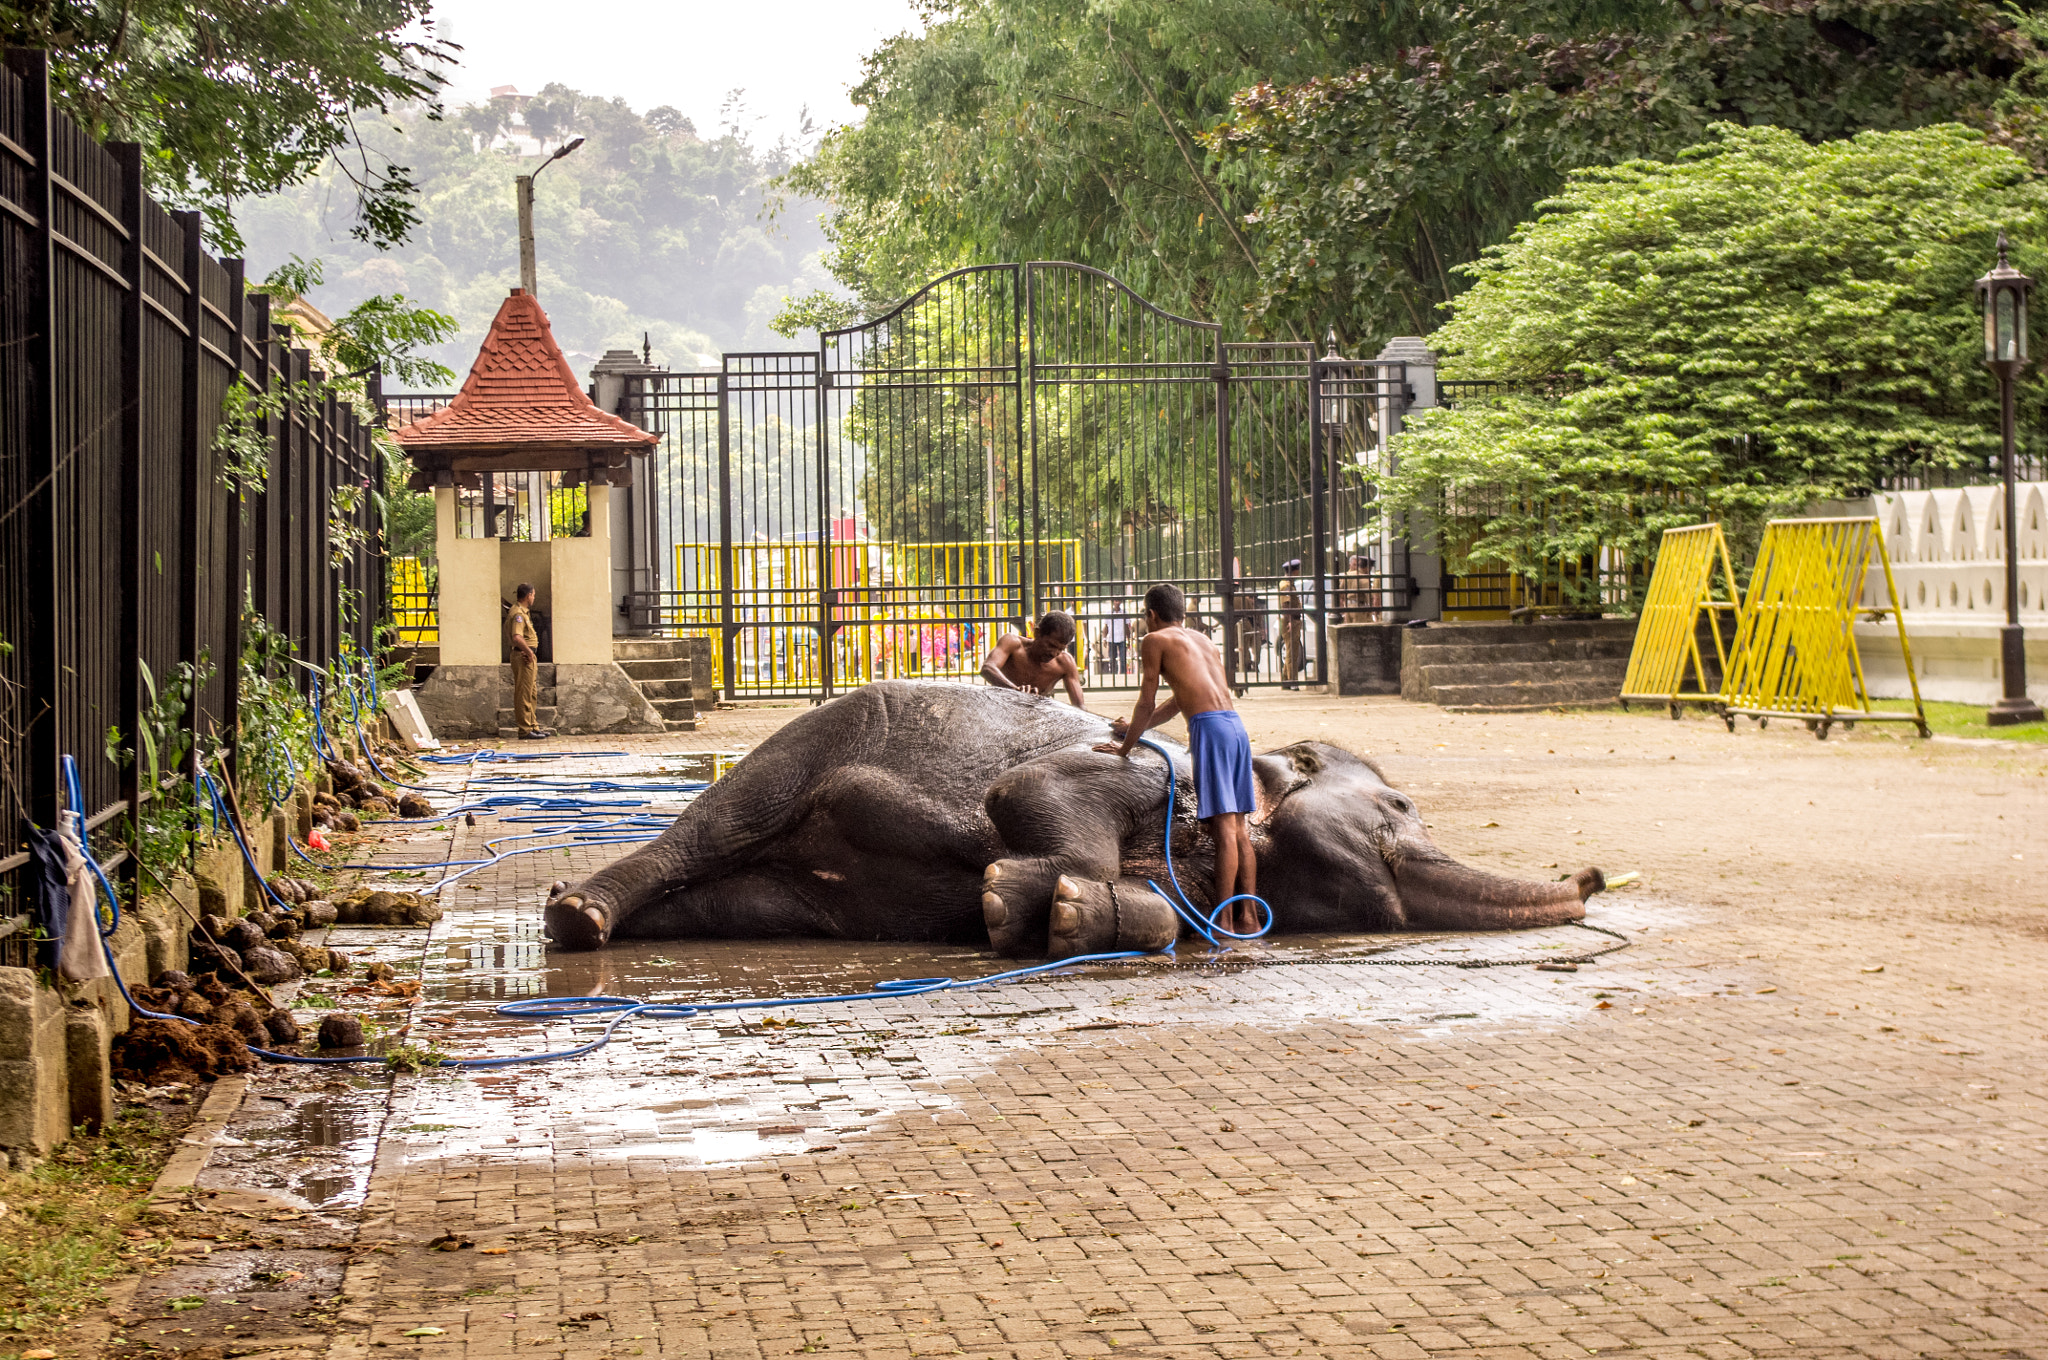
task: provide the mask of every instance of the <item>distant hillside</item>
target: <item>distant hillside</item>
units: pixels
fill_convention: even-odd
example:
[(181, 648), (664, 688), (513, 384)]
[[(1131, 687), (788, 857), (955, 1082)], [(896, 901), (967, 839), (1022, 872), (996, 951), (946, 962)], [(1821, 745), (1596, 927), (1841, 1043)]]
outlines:
[(608, 348), (640, 348), (643, 332), (651, 335), (656, 362), (684, 368), (711, 361), (721, 349), (802, 347), (766, 330), (784, 295), (832, 285), (818, 258), (824, 244), (815, 203), (790, 201), (771, 220), (769, 179), (788, 167), (790, 149), (759, 150), (731, 132), (707, 140), (671, 107), (640, 114), (618, 99), (602, 100), (551, 84), (533, 98), (507, 93), (434, 122), (414, 113), (385, 135), (394, 161), (410, 167), (422, 191), (423, 225), (404, 248), (380, 255), (349, 236), (354, 196), (325, 179), (236, 207), (253, 278), (296, 256), (325, 261), (326, 284), (310, 300), (334, 315), (373, 295), (397, 293), (455, 316), (464, 330), (433, 355), (464, 375), (501, 300), (519, 278), (513, 179), (540, 164), (540, 153), (581, 135), (587, 143), (540, 175), (535, 189), (539, 295), (565, 351), (591, 359)]

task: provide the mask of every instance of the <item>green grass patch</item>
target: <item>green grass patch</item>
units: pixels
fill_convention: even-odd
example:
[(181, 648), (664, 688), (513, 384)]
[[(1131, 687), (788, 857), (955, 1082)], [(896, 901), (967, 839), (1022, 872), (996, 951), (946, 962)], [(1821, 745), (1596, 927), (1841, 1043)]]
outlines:
[[(1923, 707), (1930, 726), (1936, 734), (1955, 737), (1982, 738), (2048, 744), (2048, 721), (1993, 728), (1985, 720), (1986, 706), (1928, 701)], [(1875, 710), (1887, 712), (1911, 712), (1911, 700), (1872, 700)], [(1910, 734), (1910, 726), (1900, 725)]]
[(45, 1339), (68, 1320), (104, 1300), (103, 1283), (137, 1269), (151, 1253), (163, 1250), (167, 1240), (154, 1231), (132, 1237), (152, 1183), (176, 1143), (158, 1113), (139, 1107), (130, 1109), (98, 1136), (77, 1135), (44, 1163), (28, 1171), (0, 1173), (0, 1200), (8, 1209), (0, 1219), (0, 1360), (8, 1360)]

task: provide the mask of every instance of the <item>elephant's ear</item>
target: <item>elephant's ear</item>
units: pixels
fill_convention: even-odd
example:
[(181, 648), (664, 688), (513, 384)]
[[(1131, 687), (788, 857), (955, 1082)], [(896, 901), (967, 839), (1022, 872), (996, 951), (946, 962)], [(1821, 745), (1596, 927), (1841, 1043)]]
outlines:
[(1300, 742), (1284, 748), (1275, 754), (1287, 761), (1297, 775), (1306, 778), (1311, 778), (1323, 772), (1327, 765), (1322, 755), (1311, 742)]

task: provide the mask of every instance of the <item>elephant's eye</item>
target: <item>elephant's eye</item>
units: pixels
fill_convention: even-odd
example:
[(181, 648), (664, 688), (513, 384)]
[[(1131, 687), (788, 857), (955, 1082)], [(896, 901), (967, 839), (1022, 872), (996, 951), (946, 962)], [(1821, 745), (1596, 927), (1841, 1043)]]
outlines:
[(1404, 797), (1395, 794), (1390, 801), (1395, 811), (1404, 815), (1413, 812), (1412, 804)]

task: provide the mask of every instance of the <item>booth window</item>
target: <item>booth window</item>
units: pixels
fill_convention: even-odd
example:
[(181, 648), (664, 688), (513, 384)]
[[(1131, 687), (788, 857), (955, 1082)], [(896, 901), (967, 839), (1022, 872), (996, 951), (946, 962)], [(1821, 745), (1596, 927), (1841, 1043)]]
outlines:
[(589, 535), (589, 485), (567, 484), (561, 472), (503, 472), (480, 475), (480, 486), (456, 488), (458, 537), (531, 542), (557, 538), (584, 537)]

